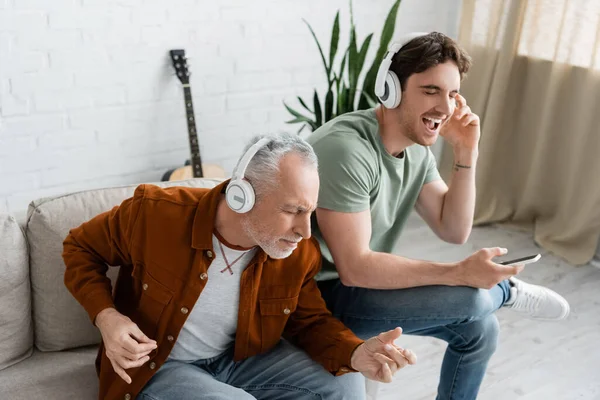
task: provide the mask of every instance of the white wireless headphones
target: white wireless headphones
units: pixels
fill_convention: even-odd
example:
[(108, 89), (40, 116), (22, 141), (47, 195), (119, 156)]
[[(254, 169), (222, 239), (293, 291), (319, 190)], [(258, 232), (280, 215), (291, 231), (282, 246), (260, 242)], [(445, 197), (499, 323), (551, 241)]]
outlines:
[(238, 213), (245, 213), (251, 210), (255, 203), (255, 193), (253, 188), (248, 180), (244, 180), (244, 175), (249, 163), (256, 153), (263, 147), (272, 141), (272, 139), (266, 138), (262, 138), (247, 150), (240, 160), (227, 187), (225, 195), (228, 206), (234, 211)]
[(384, 106), (389, 109), (396, 108), (400, 103), (402, 90), (398, 76), (394, 72), (389, 70), (394, 55), (405, 45), (414, 39), (421, 36), (429, 34), (425, 32), (413, 32), (404, 36), (399, 40), (392, 43), (389, 47), (379, 67), (375, 83), (375, 94)]

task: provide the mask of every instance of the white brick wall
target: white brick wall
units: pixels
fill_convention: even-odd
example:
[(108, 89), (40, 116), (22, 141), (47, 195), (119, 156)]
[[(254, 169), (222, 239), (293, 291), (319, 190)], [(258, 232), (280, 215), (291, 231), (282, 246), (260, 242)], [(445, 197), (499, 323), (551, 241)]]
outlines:
[[(302, 18), (310, 22), (327, 50), (331, 26), (336, 10), (341, 9), (342, 43), (347, 43), (348, 0), (218, 0), (176, 0), (0, 0), (0, 211), (20, 212), (35, 198), (79, 189), (159, 180), (165, 170), (178, 166), (189, 156), (181, 87), (172, 73), (168, 58), (168, 49), (185, 48), (190, 60), (192, 89), (203, 158), (207, 162), (221, 163), (230, 173), (246, 139), (257, 133), (299, 129), (284, 123), (290, 117), (281, 105), (284, 98), (296, 105), (295, 96), (310, 94), (314, 87), (322, 88), (324, 80), (319, 55)], [(398, 34), (414, 30), (437, 30), (455, 35), (460, 1), (403, 0), (398, 17)], [(354, 0), (354, 12), (360, 41), (371, 31), (377, 39), (392, 0)]]

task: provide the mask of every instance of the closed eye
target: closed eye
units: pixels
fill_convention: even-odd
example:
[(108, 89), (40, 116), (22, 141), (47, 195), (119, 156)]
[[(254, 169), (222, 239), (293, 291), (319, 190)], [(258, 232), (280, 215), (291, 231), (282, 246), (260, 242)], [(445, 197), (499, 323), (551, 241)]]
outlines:
[(302, 210), (282, 210), (286, 213), (292, 215), (299, 215), (304, 213), (306, 211)]

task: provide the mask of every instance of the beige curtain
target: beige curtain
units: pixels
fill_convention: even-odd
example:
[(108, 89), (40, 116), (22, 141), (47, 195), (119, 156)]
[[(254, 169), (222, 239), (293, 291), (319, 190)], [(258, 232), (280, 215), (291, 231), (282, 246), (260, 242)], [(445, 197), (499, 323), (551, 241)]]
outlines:
[[(532, 230), (538, 244), (574, 264), (585, 264), (593, 257), (600, 235), (600, 0), (464, 0), (458, 40), (473, 57), (474, 64), (460, 90), (471, 107), (482, 119), (482, 131), (477, 176), (476, 224), (500, 222)], [(449, 177), (452, 154), (446, 146), (443, 152), (441, 167), (444, 176)]]

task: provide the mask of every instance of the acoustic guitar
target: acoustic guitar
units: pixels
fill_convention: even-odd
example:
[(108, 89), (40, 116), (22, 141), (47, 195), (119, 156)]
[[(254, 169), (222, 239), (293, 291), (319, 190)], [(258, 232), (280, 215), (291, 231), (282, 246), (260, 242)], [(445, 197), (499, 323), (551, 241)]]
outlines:
[(191, 159), (186, 161), (183, 167), (169, 170), (162, 176), (162, 181), (173, 181), (194, 178), (225, 178), (226, 174), (223, 168), (217, 165), (211, 164), (203, 164), (201, 158), (199, 145), (195, 121), (190, 82), (190, 72), (188, 68), (185, 50), (181, 49), (170, 50), (170, 58), (177, 77), (181, 83), (183, 88), (189, 143), (191, 152)]

